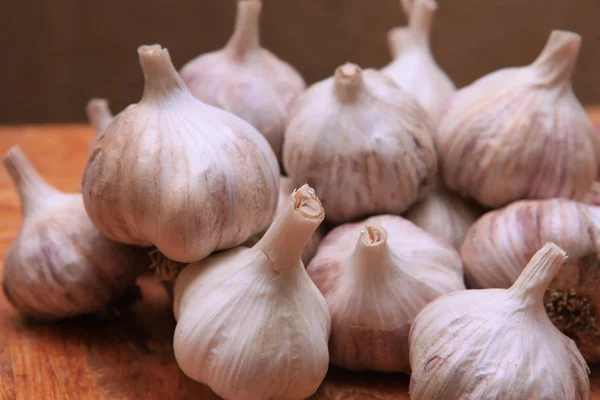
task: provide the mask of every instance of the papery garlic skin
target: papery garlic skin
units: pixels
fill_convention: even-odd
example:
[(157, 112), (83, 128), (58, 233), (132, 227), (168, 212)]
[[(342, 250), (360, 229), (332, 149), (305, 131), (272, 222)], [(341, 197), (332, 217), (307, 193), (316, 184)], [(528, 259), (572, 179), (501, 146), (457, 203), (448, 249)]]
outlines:
[(410, 392), (411, 400), (524, 399), (551, 400), (555, 399), (574, 400), (589, 399), (590, 391), (587, 365), (573, 341), (558, 331), (546, 315), (543, 303), (543, 295), (548, 285), (566, 258), (566, 253), (556, 245), (548, 243), (533, 257), (515, 284), (508, 290), (496, 289), (460, 291), (443, 296), (429, 304), (416, 318), (410, 333), (410, 356), (412, 369)]
[(23, 213), (23, 221), (19, 234), (8, 250), (4, 262), (2, 283), (7, 299), (21, 314), (43, 320), (55, 320), (99, 311), (117, 298), (133, 285), (137, 276), (149, 266), (146, 250), (130, 246), (122, 245), (107, 239), (94, 227), (86, 213), (81, 194), (66, 194), (48, 185), (33, 168), (18, 147), (13, 147), (4, 156), (3, 162), (19, 189)]
[(437, 173), (437, 156), (433, 145), (432, 134), (427, 114), (412, 96), (400, 89), (388, 78), (379, 72), (372, 70), (362, 71), (356, 64), (345, 64), (337, 69), (334, 76), (311, 86), (295, 103), (290, 114), (286, 131), (283, 156), (285, 168), (295, 187), (307, 183), (313, 187), (323, 203), (328, 221), (337, 224), (373, 214), (401, 213), (421, 197), (423, 193), (434, 181)]
[(262, 5), (261, 0), (238, 0), (237, 5), (237, 15), (234, 33), (225, 47), (221, 50), (201, 55), (187, 63), (180, 72), (182, 78), (194, 96), (206, 103), (221, 108), (234, 114), (248, 122), (264, 135), (278, 158), (281, 159), (285, 118), (294, 99), (304, 91), (306, 86), (302, 77), (293, 67), (280, 59), (272, 53), (260, 46), (259, 29), (259, 21)]
[[(569, 255), (567, 262), (560, 270), (551, 284), (545, 300), (548, 313), (552, 314), (558, 311), (551, 297), (561, 293), (566, 295), (573, 292), (573, 304), (570, 312), (566, 315), (559, 314), (551, 317), (558, 327), (575, 340), (587, 361), (600, 361), (600, 346), (597, 339), (599, 333), (596, 324), (596, 310), (600, 310), (599, 282), (597, 276), (599, 272), (600, 237), (598, 212), (599, 208), (564, 199), (541, 200), (519, 201), (504, 208), (487, 213), (474, 223), (468, 232), (460, 251), (464, 264), (466, 285), (471, 288), (508, 288), (517, 280), (524, 266), (542, 244), (551, 241), (565, 249)], [(587, 304), (591, 305), (590, 310), (586, 310)]]
[(323, 219), (323, 210), (312, 190), (305, 185), (293, 193), (288, 200), (287, 207), (279, 213), (270, 229), (253, 248), (240, 247), (216, 254), (200, 262), (191, 264), (182, 270), (175, 283), (174, 312), (178, 321), (175, 332), (174, 349), (177, 362), (185, 374), (196, 381), (206, 383), (215, 393), (226, 399), (262, 400), (267, 399), (303, 399), (314, 393), (325, 377), (329, 360), (327, 346), (330, 328), (330, 319), (325, 301), (308, 276), (300, 259), (300, 254), (307, 239)]
[(459, 91), (452, 97), (438, 126), (435, 139), (440, 161), (440, 168), (444, 182), (449, 188), (465, 196), (470, 196), (485, 206), (496, 208), (520, 199), (534, 199), (559, 197), (582, 200), (587, 196), (596, 177), (597, 163), (600, 156), (599, 144), (589, 117), (573, 93), (570, 80), (580, 46), (581, 36), (567, 31), (553, 31), (544, 49), (536, 61), (527, 67), (503, 69), (487, 75)]
[(426, 304), (443, 294), (464, 289), (462, 263), (456, 250), (444, 241), (424, 231), (410, 222), (398, 216), (384, 215), (370, 218), (358, 223), (341, 225), (330, 232), (319, 247), (317, 254), (306, 270), (326, 299), (331, 315), (332, 327), (329, 345), (331, 364), (348, 370), (409, 371), (408, 335), (412, 321)]
[(444, 104), (456, 90), (455, 85), (448, 76), (438, 65), (433, 56), (430, 45), (431, 26), (434, 14), (437, 9), (437, 3), (433, 0), (416, 0), (410, 5), (405, 5), (405, 9), (409, 22), (408, 27), (397, 27), (388, 32), (388, 44), (393, 61), (381, 70), (399, 86), (414, 96), (430, 115), (432, 118), (436, 119)]
[(437, 236), (446, 240), (456, 248), (459, 249), (469, 228), (480, 215), (478, 208), (463, 198), (443, 187), (442, 183), (438, 183), (424, 198), (415, 204), (406, 212), (405, 217), (416, 225)]
[(270, 223), (276, 209), (280, 175), (277, 161), (267, 142), (260, 133), (236, 116), (203, 103), (193, 97), (177, 74), (170, 60), (167, 50), (156, 45), (140, 47), (138, 51), (145, 78), (144, 95), (139, 103), (128, 107), (116, 116), (94, 145), (84, 174), (82, 190), (87, 211), (97, 228), (110, 238), (120, 242), (142, 246), (154, 245), (167, 257), (175, 261), (190, 262), (204, 258), (216, 250), (230, 248), (242, 243), (252, 235), (265, 229)]

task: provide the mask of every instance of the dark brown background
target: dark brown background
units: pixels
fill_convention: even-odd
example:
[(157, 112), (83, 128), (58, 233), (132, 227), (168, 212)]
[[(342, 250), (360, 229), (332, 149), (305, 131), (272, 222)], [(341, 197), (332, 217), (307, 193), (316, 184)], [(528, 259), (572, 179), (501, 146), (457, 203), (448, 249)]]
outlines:
[[(235, 0), (28, 0), (2, 2), (2, 21), (0, 25), (0, 123), (67, 121), (82, 121), (84, 103), (92, 96), (108, 97), (115, 112), (140, 98), (142, 80), (137, 62), (136, 47), (141, 44), (160, 43), (168, 48), (177, 67), (198, 54), (221, 47), (226, 41), (232, 29)], [(600, 0), (439, 0), (439, 5), (433, 35), (434, 52), (439, 62), (459, 85), (465, 85), (483, 74), (504, 66), (527, 64), (535, 58), (552, 28), (570, 29), (580, 33), (584, 39), (574, 80), (575, 92), (584, 103), (600, 102)], [(309, 83), (330, 75), (336, 66), (346, 61), (354, 61), (366, 67), (380, 67), (389, 61), (385, 38), (389, 28), (406, 22), (397, 0), (263, 0), (262, 41), (265, 46), (298, 68)]]

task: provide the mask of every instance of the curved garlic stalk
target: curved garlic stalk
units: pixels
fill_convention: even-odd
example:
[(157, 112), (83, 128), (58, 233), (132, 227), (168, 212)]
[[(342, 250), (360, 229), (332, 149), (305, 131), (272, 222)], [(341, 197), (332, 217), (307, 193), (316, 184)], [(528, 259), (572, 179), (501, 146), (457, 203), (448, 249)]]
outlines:
[(600, 142), (596, 136), (591, 121), (573, 93), (570, 80), (579, 50), (581, 38), (576, 33), (554, 30), (540, 56), (529, 66), (499, 70), (484, 77), (457, 92), (452, 98), (438, 126), (435, 137), (444, 182), (449, 188), (492, 208), (499, 207), (520, 199), (565, 198), (584, 201), (597, 177), (597, 162), (600, 157)]
[(305, 88), (304, 80), (294, 68), (260, 46), (259, 29), (259, 22), (262, 5), (261, 0), (238, 0), (237, 5), (237, 14), (234, 32), (226, 46), (221, 50), (201, 55), (187, 63), (180, 71), (182, 78), (195, 96), (205, 102), (230, 112), (249, 122), (265, 136), (280, 161), (281, 157), (285, 119), (293, 101)]
[(101, 232), (116, 241), (143, 246), (155, 245), (162, 254), (175, 261), (186, 262), (200, 260), (216, 250), (231, 248), (242, 243), (254, 234), (263, 230), (271, 223), (277, 204), (280, 174), (276, 158), (262, 135), (247, 123), (233, 115), (203, 103), (193, 97), (173, 67), (167, 50), (156, 45), (140, 47), (138, 51), (145, 80), (144, 95), (139, 103), (128, 107), (116, 116), (93, 146), (84, 175), (82, 189), (85, 205), (91, 219)]
[[(516, 202), (502, 209), (487, 213), (474, 223), (468, 232), (461, 248), (461, 255), (464, 263), (467, 286), (473, 288), (506, 288), (511, 286), (521, 273), (522, 268), (542, 244), (551, 241), (568, 251), (569, 258), (550, 286), (545, 302), (550, 318), (561, 331), (574, 339), (588, 361), (600, 361), (600, 348), (597, 339), (600, 332), (596, 322), (597, 317), (596, 310), (600, 309), (599, 280), (595, 277), (599, 274), (600, 232), (600, 208), (562, 199)], [(570, 306), (565, 309), (566, 301)]]
[(445, 242), (424, 231), (401, 217), (388, 215), (369, 218), (359, 223), (341, 225), (333, 230), (326, 236), (315, 257), (308, 266), (307, 271), (327, 301), (332, 320), (331, 338), (329, 345), (331, 364), (348, 370), (409, 371), (408, 335), (412, 321), (425, 305), (442, 294), (465, 289), (461, 261), (457, 252)]
[(415, 204), (406, 212), (405, 217), (409, 220), (425, 230), (438, 236), (446, 240), (456, 248), (460, 247), (469, 228), (481, 214), (477, 207), (459, 196), (443, 187), (442, 183), (438, 183), (424, 198)]
[(107, 239), (93, 226), (84, 209), (81, 194), (65, 194), (46, 183), (29, 162), (17, 145), (6, 152), (3, 158), (4, 165), (19, 191), (23, 216), (23, 221), (19, 234), (8, 250), (3, 267), (3, 288), (9, 302), (23, 315), (46, 320), (54, 320), (98, 311), (117, 299), (134, 284), (137, 276), (149, 265), (146, 251), (139, 248), (118, 244)]
[(315, 392), (325, 376), (329, 360), (327, 346), (330, 328), (330, 319), (325, 301), (308, 276), (300, 258), (303, 247), (323, 219), (323, 209), (313, 190), (305, 185), (292, 193), (286, 204), (262, 239), (252, 248), (240, 247), (213, 255), (206, 260), (188, 265), (177, 278), (174, 290), (174, 312), (177, 319), (174, 341), (175, 357), (183, 372), (194, 380), (205, 383), (221, 397), (229, 399), (259, 400), (266, 399), (304, 399)]
[(455, 91), (456, 87), (447, 75), (437, 64), (431, 52), (430, 44), (431, 26), (434, 14), (437, 8), (437, 3), (433, 0), (400, 0), (409, 21), (408, 27), (393, 28), (388, 34), (388, 44), (393, 60), (390, 64), (383, 68), (382, 72), (391, 78), (402, 88), (416, 97), (419, 102), (435, 121), (437, 119), (443, 105)]
[(289, 117), (283, 155), (285, 168), (295, 187), (307, 183), (313, 187), (323, 203), (328, 221), (334, 223), (347, 222), (362, 216), (387, 213), (402, 213), (421, 197), (426, 189), (434, 182), (437, 172), (437, 156), (433, 145), (431, 129), (427, 114), (411, 95), (407, 94), (382, 73), (372, 70), (363, 70), (357, 65), (348, 63), (337, 68), (334, 76), (311, 86), (295, 103)]
[(460, 291), (443, 296), (428, 305), (416, 318), (410, 333), (410, 357), (412, 370), (410, 392), (412, 400), (447, 399), (559, 399), (572, 400), (589, 399), (590, 390), (587, 365), (574, 343), (553, 326), (544, 309), (544, 292), (567, 258), (564, 250), (552, 243), (548, 243), (534, 255), (514, 284), (507, 290), (497, 289)]
[(89, 101), (86, 105), (86, 112), (88, 120), (92, 125), (96, 131), (97, 139), (110, 123), (113, 119), (113, 115), (108, 105), (108, 101), (105, 99), (94, 98)]

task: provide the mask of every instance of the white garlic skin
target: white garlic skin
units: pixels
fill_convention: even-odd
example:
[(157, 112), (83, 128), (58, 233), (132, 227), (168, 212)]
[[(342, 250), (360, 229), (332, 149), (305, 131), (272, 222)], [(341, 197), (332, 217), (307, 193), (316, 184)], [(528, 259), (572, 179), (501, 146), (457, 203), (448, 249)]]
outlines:
[(202, 55), (186, 63), (180, 72), (182, 78), (194, 96), (206, 103), (227, 110), (248, 122), (264, 135), (278, 158), (281, 159), (285, 121), (289, 109), (294, 99), (304, 91), (306, 86), (300, 74), (290, 65), (259, 45), (259, 18), (262, 5), (260, 0), (245, 0), (237, 2), (238, 11), (234, 33), (228, 43), (223, 49)]
[(444, 182), (449, 188), (465, 196), (470, 196), (485, 206), (496, 208), (517, 200), (563, 197), (581, 201), (587, 196), (596, 177), (597, 163), (600, 156), (599, 144), (591, 122), (584, 109), (573, 93), (570, 80), (580, 45), (580, 35), (565, 31), (553, 31), (545, 48), (535, 62), (525, 67), (503, 69), (485, 76), (457, 92), (451, 99), (438, 125), (435, 136), (436, 146), (440, 159), (440, 168)]
[[(464, 263), (465, 279), (469, 288), (508, 288), (517, 280), (527, 262), (545, 242), (553, 242), (565, 249), (569, 253), (569, 258), (550, 285), (550, 290), (554, 289), (564, 293), (575, 291), (578, 300), (583, 300), (590, 303), (593, 311), (592, 318), (597, 319), (596, 310), (600, 310), (600, 302), (598, 274), (599, 270), (598, 255), (600, 251), (598, 207), (588, 206), (577, 202), (564, 199), (550, 199), (548, 200), (526, 200), (513, 203), (503, 208), (486, 213), (472, 225), (466, 236), (460, 251)], [(600, 361), (600, 347), (597, 342), (597, 328), (590, 332), (587, 325), (595, 326), (595, 322), (582, 318), (569, 334), (576, 342), (586, 359), (591, 362)], [(546, 305), (551, 300), (547, 296)]]
[[(308, 276), (299, 256), (304, 243), (323, 218), (322, 207), (315, 202), (316, 196), (307, 200), (305, 187), (295, 192), (288, 201), (288, 208), (279, 214), (271, 228), (253, 248), (240, 247), (216, 254), (200, 262), (191, 264), (183, 269), (175, 283), (174, 311), (177, 322), (174, 339), (175, 357), (182, 371), (192, 379), (207, 384), (215, 393), (226, 399), (263, 400), (270, 399), (304, 399), (314, 393), (324, 378), (329, 364), (327, 345), (330, 329), (330, 319), (325, 300)], [(306, 206), (310, 217), (299, 216), (295, 209)], [(303, 191), (302, 198), (296, 196)]]
[(456, 90), (455, 85), (444, 71), (439, 66), (433, 56), (430, 45), (431, 24), (438, 4), (433, 0), (415, 0), (408, 16), (409, 22), (408, 26), (394, 28), (388, 32), (388, 44), (393, 61), (385, 67), (381, 71), (392, 79), (399, 86), (414, 96), (430, 115), (432, 118), (436, 119), (444, 104)]
[(521, 399), (552, 400), (556, 399), (573, 400), (589, 399), (590, 391), (588, 374), (589, 370), (575, 343), (557, 330), (547, 316), (543, 306), (542, 298), (545, 287), (533, 294), (535, 301), (529, 301), (525, 295), (515, 293), (514, 287), (509, 290), (497, 289), (460, 291), (443, 296), (432, 302), (417, 316), (410, 333), (410, 356), (412, 369), (410, 395), (412, 400)]
[(437, 159), (427, 114), (412, 96), (396, 86), (389, 78), (375, 70), (362, 70), (355, 64), (345, 64), (336, 70), (335, 76), (312, 85), (295, 103), (290, 114), (285, 135), (283, 160), (285, 168), (295, 187), (307, 183), (315, 189), (325, 208), (327, 221), (337, 224), (374, 214), (401, 213), (421, 197), (423, 193), (434, 181), (437, 173)]
[(110, 238), (123, 243), (145, 246), (155, 245), (166, 257), (179, 262), (190, 262), (204, 258), (214, 251), (233, 247), (244, 242), (252, 235), (265, 229), (271, 222), (276, 209), (280, 174), (276, 158), (263, 136), (246, 122), (231, 114), (203, 103), (193, 97), (180, 79), (171, 63), (167, 50), (156, 46), (141, 46), (138, 51), (146, 82), (144, 96), (138, 104), (131, 105), (115, 117), (94, 145), (84, 174), (82, 190), (87, 211), (97, 228)]
[(149, 263), (146, 250), (117, 243), (107, 239), (94, 227), (85, 211), (81, 194), (66, 194), (55, 189), (43, 181), (18, 148), (12, 148), (5, 156), (4, 163), (14, 176), (20, 191), (24, 217), (19, 234), (8, 250), (4, 263), (2, 283), (7, 299), (23, 315), (44, 320), (55, 320), (99, 311), (117, 298), (133, 285), (137, 276), (148, 267)]
[(308, 273), (326, 299), (332, 319), (332, 327), (329, 345), (331, 364), (347, 370), (410, 371), (408, 337), (412, 321), (425, 305), (443, 294), (464, 289), (462, 263), (456, 250), (444, 241), (428, 233), (399, 216), (384, 215), (370, 218), (360, 222), (338, 226), (327, 235), (320, 246), (316, 255), (307, 268)]
[(459, 249), (469, 228), (481, 214), (477, 207), (455, 193), (451, 192), (438, 183), (424, 198), (415, 204), (406, 212), (405, 217), (416, 225), (433, 234), (446, 240), (456, 248)]

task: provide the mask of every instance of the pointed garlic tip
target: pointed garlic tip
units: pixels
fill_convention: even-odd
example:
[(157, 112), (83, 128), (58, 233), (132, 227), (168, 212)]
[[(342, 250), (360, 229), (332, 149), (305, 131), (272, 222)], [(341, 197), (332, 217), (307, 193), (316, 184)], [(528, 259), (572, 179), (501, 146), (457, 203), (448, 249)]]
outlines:
[(174, 67), (170, 58), (168, 50), (157, 44), (154, 45), (143, 45), (138, 48), (138, 54), (140, 63), (144, 76), (145, 83), (144, 88), (143, 100), (161, 99), (168, 96), (175, 91), (179, 92), (188, 90)]
[(409, 18), (409, 27), (413, 33), (415, 42), (422, 44), (428, 44), (431, 30), (432, 23), (435, 11), (437, 10), (437, 3), (433, 0), (415, 0), (411, 14)]
[(260, 48), (260, 34), (259, 27), (262, 4), (261, 0), (238, 0), (237, 7), (237, 11), (234, 31), (229, 41), (226, 46), (226, 50), (236, 58), (242, 58), (249, 52)]
[(7, 171), (18, 189), (24, 215), (43, 203), (47, 198), (59, 192), (49, 185), (39, 174), (31, 164), (18, 145), (15, 145), (5, 152), (3, 159), (3, 163)]
[(88, 120), (93, 126), (96, 131), (96, 135), (103, 131), (110, 123), (113, 117), (113, 115), (108, 105), (108, 101), (105, 99), (94, 98), (89, 101), (86, 106), (86, 112)]
[(336, 69), (334, 79), (335, 80), (334, 87), (335, 92), (339, 100), (343, 102), (351, 102), (355, 100), (363, 86), (362, 70), (358, 65), (351, 63), (346, 63)]
[(414, 1), (415, 0), (400, 0), (400, 6), (402, 7), (403, 11), (407, 18), (410, 18), (412, 12)]
[(359, 240), (362, 245), (370, 247), (380, 246), (386, 242), (388, 234), (386, 229), (378, 225), (368, 225), (360, 232), (360, 236)]
[(282, 272), (296, 264), (301, 263), (301, 253), (310, 237), (324, 219), (324, 210), (313, 189), (305, 184), (290, 195), (287, 205), (281, 209), (270, 227), (254, 248), (263, 252), (272, 263), (272, 268), (278, 272)]
[(558, 85), (569, 81), (575, 66), (581, 43), (581, 36), (574, 32), (559, 30), (553, 30), (544, 48), (538, 58), (533, 62), (532, 66), (543, 83), (547, 85)]
[(350, 268), (359, 275), (363, 272), (368, 272), (370, 275), (374, 270), (388, 265), (383, 261), (388, 255), (389, 248), (387, 243), (388, 233), (386, 229), (379, 225), (368, 225), (361, 230), (356, 246), (350, 258)]
[(566, 260), (568, 255), (562, 248), (551, 242), (549, 242), (533, 256), (515, 283), (508, 289), (508, 293), (522, 301), (523, 305), (529, 306), (537, 304), (542, 304), (544, 294), (550, 283)]

